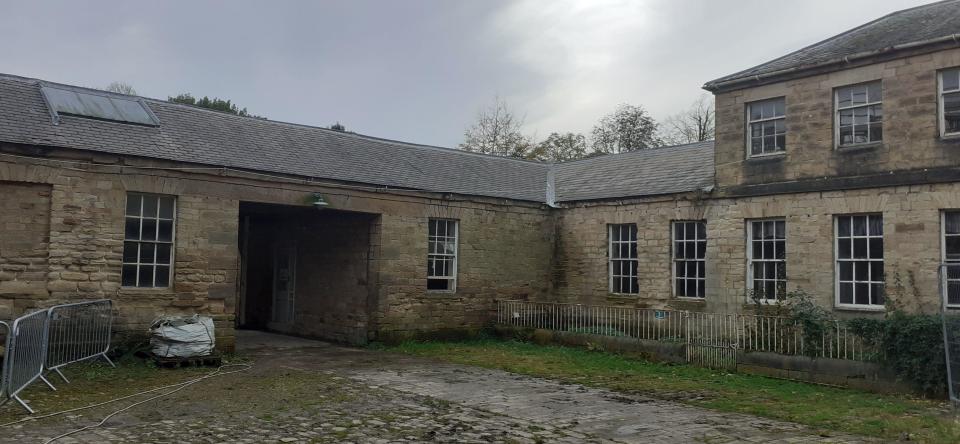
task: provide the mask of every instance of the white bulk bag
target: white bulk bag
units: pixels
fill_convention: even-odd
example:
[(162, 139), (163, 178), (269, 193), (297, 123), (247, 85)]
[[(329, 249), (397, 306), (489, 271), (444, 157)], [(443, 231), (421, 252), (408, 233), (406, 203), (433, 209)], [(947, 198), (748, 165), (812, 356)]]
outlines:
[(198, 315), (191, 316), (164, 316), (155, 320), (150, 329), (151, 338), (150, 342), (153, 354), (162, 357), (191, 357), (208, 355), (213, 351), (215, 343), (214, 324), (212, 318)]

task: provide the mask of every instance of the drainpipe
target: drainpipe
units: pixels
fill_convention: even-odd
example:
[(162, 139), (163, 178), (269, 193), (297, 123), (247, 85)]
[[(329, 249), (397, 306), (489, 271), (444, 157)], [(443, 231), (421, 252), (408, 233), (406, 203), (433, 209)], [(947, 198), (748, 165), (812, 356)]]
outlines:
[(545, 196), (545, 202), (549, 207), (554, 208), (558, 208), (556, 201), (555, 178), (555, 164), (551, 163), (548, 168), (546, 177)]

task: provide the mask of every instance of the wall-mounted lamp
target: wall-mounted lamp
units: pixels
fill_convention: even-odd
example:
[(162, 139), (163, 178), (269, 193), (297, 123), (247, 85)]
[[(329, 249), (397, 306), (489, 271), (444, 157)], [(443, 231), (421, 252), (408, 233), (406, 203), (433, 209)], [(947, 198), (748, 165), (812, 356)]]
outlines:
[(325, 200), (324, 196), (319, 193), (313, 193), (313, 200), (312, 204), (316, 209), (321, 210), (331, 205)]

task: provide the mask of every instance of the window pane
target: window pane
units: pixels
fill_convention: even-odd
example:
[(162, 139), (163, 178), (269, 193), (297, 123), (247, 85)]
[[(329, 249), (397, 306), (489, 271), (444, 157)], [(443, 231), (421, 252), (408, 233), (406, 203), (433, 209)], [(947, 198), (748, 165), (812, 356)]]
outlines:
[(944, 112), (945, 133), (953, 133), (960, 132), (960, 93), (954, 93), (952, 94), (946, 94), (942, 96)]
[(137, 262), (138, 254), (138, 242), (124, 242), (123, 257), (123, 262), (128, 263), (133, 262)]
[(838, 217), (838, 236), (843, 237), (849, 237), (851, 234), (851, 218), (847, 216)]
[(945, 225), (944, 229), (946, 234), (960, 234), (960, 212), (947, 212), (944, 217)]
[(437, 230), (437, 222), (439, 221), (434, 220), (430, 220), (428, 224), (428, 235), (431, 236), (436, 236)]
[(706, 241), (697, 241), (696, 244), (697, 251), (696, 252), (696, 258), (699, 259), (705, 259)]
[(752, 121), (759, 120), (761, 117), (761, 106), (755, 103), (748, 106), (750, 119)]
[(775, 245), (775, 251), (776, 255), (775, 258), (777, 259), (784, 260), (785, 258), (785, 254), (786, 250), (785, 245), (785, 241), (777, 241)]
[(156, 240), (157, 219), (143, 219), (143, 224), (141, 233), (142, 235), (142, 240), (147, 240), (151, 241)]
[(141, 209), (141, 196), (134, 194), (130, 194), (127, 196), (126, 215), (131, 216), (139, 216)]
[(869, 117), (868, 121), (872, 123), (882, 122), (883, 113), (882, 110), (882, 105), (873, 105), (868, 108), (869, 110)]
[(774, 107), (774, 116), (785, 116), (785, 98), (773, 99)]
[(840, 291), (839, 299), (842, 304), (853, 304), (853, 285), (850, 283), (841, 283), (839, 287)]
[(837, 90), (837, 103), (838, 107), (843, 108), (851, 105), (850, 94), (850, 88), (841, 88)]
[(169, 285), (169, 267), (165, 266), (157, 266), (156, 269), (155, 282), (156, 280), (156, 286), (161, 287), (165, 287)]
[(141, 265), (139, 268), (139, 281), (137, 285), (139, 287), (153, 287), (153, 266), (145, 265)]
[(960, 236), (947, 236), (945, 240), (945, 254), (947, 260), (960, 260)]
[(869, 257), (872, 259), (883, 259), (883, 238), (869, 238)]
[(763, 118), (770, 118), (775, 116), (775, 106), (773, 101), (766, 101), (762, 103), (762, 110)]
[(942, 72), (942, 83), (943, 91), (948, 91), (960, 89), (960, 69), (955, 69)]
[(865, 283), (855, 283), (854, 286), (854, 304), (866, 305), (870, 304), (869, 289), (869, 284)]
[(156, 262), (159, 264), (170, 264), (170, 256), (171, 246), (168, 244), (158, 244), (156, 247)]
[(697, 222), (699, 223), (696, 223), (697, 233), (697, 238), (700, 239), (706, 239), (706, 224), (701, 222)]
[(869, 234), (872, 236), (882, 236), (883, 232), (883, 223), (882, 216), (873, 215), (869, 217)]
[(853, 257), (858, 259), (863, 258), (867, 258), (867, 239), (863, 238), (854, 238), (853, 241)]
[(122, 286), (136, 286), (137, 266), (133, 265), (124, 265), (122, 268)]
[(451, 281), (446, 279), (428, 279), (427, 286), (427, 290), (451, 290)]
[(136, 218), (127, 218), (125, 224), (125, 239), (130, 240), (140, 240), (140, 219)]
[(863, 236), (867, 234), (867, 216), (853, 216), (853, 234), (856, 236)]
[(869, 269), (868, 262), (853, 262), (854, 268), (854, 281), (869, 281)]
[(841, 126), (839, 133), (839, 142), (841, 145), (845, 145), (854, 143), (853, 130), (852, 126)]
[(870, 280), (872, 281), (883, 282), (884, 280), (883, 262), (878, 261), (874, 261), (870, 263)]
[(164, 241), (168, 242), (172, 240), (173, 222), (169, 220), (159, 220), (158, 241)]
[(691, 223), (683, 223), (682, 226), (684, 227), (686, 239), (690, 240), (692, 239), (696, 239), (696, 227)]
[(849, 281), (853, 280), (853, 263), (848, 261), (839, 262), (840, 278), (841, 281)]
[(838, 239), (838, 257), (842, 259), (847, 259), (851, 258), (851, 239)]
[(141, 263), (148, 263), (146, 264), (154, 263), (155, 244), (149, 243), (140, 243), (140, 251), (139, 258)]
[(863, 104), (867, 102), (867, 89), (866, 85), (857, 85), (850, 87), (851, 104), (854, 105)]
[(161, 197), (159, 203), (159, 217), (163, 218), (172, 219), (173, 217), (173, 198), (169, 197)]
[(876, 305), (883, 305), (885, 302), (885, 288), (883, 284), (871, 284), (872, 303)]
[(143, 217), (156, 217), (157, 213), (158, 197), (150, 195), (143, 195)]
[(872, 142), (882, 141), (883, 132), (881, 123), (874, 123), (869, 125), (868, 132), (869, 130), (869, 141)]
[(867, 85), (868, 95), (868, 100), (871, 102), (878, 102), (882, 101), (882, 83), (878, 82), (874, 82)]

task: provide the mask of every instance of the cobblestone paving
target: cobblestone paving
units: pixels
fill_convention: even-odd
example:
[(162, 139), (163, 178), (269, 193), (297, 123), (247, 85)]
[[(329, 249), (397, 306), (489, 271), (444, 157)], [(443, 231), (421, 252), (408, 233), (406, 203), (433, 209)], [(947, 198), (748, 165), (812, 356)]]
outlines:
[[(252, 371), (204, 381), (181, 392), (115, 416), (104, 426), (64, 438), (57, 443), (99, 442), (306, 443), (341, 442), (369, 443), (422, 442), (532, 443), (541, 442), (635, 442), (639, 443), (816, 442), (850, 443), (866, 441), (853, 436), (820, 436), (799, 425), (742, 415), (720, 413), (675, 403), (472, 367), (438, 363), (417, 358), (334, 347), (320, 343), (249, 332), (239, 338), (255, 361)], [(67, 417), (53, 418), (0, 430), (0, 442), (41, 443), (52, 437), (96, 422), (120, 405)]]

